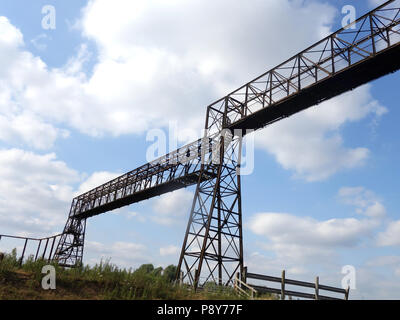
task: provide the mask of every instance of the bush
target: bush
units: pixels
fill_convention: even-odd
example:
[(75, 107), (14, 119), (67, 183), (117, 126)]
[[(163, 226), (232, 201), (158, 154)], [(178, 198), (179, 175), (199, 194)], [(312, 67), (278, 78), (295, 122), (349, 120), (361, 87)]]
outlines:
[(17, 258), (17, 250), (14, 248), (10, 254), (4, 254), (4, 256), (3, 260), (0, 264), (0, 270), (3, 271), (10, 271), (14, 270), (18, 268), (20, 263), (18, 259)]
[[(236, 299), (237, 295), (229, 288), (222, 288), (210, 282), (200, 293), (194, 293), (187, 285), (179, 286), (175, 282), (177, 267), (173, 265), (169, 265), (164, 269), (160, 267), (156, 268), (151, 264), (144, 264), (135, 270), (129, 269), (121, 269), (107, 259), (93, 266), (86, 265), (75, 268), (60, 268), (57, 264), (51, 263), (56, 269), (57, 290), (53, 294), (62, 299), (64, 295), (81, 299), (115, 299), (119, 300), (140, 299), (161, 299), (165, 300), (194, 299)], [(10, 254), (5, 255), (4, 259), (0, 266), (0, 282), (10, 283), (11, 279), (18, 278), (18, 274), (14, 272), (19, 269), (32, 274), (28, 279), (37, 285), (33, 286), (27, 282), (23, 283), (27, 291), (30, 287), (39, 287), (43, 274), (41, 273), (43, 266), (49, 264), (47, 260), (40, 260), (35, 261), (33, 256), (28, 257), (20, 267), (15, 248)], [(34, 296), (39, 297), (45, 293), (35, 290)], [(0, 300), (3, 293), (0, 289)]]

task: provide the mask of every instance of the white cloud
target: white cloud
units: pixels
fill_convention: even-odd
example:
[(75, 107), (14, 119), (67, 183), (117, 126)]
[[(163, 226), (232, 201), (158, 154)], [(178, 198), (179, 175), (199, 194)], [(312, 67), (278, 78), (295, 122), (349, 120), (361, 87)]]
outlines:
[(339, 190), (338, 194), (340, 201), (345, 203), (357, 207), (356, 212), (372, 218), (383, 218), (386, 214), (386, 210), (384, 206), (381, 202), (373, 192), (362, 187), (344, 187)]
[(273, 155), (276, 159), (285, 169), (294, 171), (297, 177), (303, 178), (309, 181), (317, 181), (326, 179), (340, 171), (356, 168), (364, 164), (370, 153), (368, 149), (360, 147), (350, 148), (345, 146), (340, 130), (346, 123), (358, 121), (370, 115), (378, 117), (388, 111), (371, 97), (369, 84), (367, 85), (323, 103), (320, 105), (302, 112), (272, 125), (265, 130), (256, 134), (256, 145)]
[(5, 17), (4, 16), (0, 16), (0, 28), (2, 31), (0, 35), (0, 44), (3, 48), (10, 49), (14, 49), (14, 48), (23, 44), (23, 36), (21, 32), (10, 24), (9, 20)]
[(54, 153), (41, 155), (16, 149), (0, 150), (0, 226), (9, 233), (13, 232), (33, 235), (41, 237), (59, 232), (66, 219), (73, 193), (72, 184), (79, 181), (79, 176), (77, 172), (69, 168), (64, 162), (57, 160)]
[[(31, 123), (40, 129), (27, 132), (17, 131), (22, 141), (39, 148), (50, 147), (59, 134), (52, 124), (64, 124), (92, 136), (141, 133), (151, 128), (167, 126), (170, 121), (177, 121), (181, 129), (199, 129), (203, 126), (206, 105), (262, 72), (281, 61), (283, 56), (288, 57), (329, 33), (336, 11), (332, 6), (315, 2), (267, 1), (256, 0), (250, 7), (245, 0), (237, 1), (234, 6), (227, 0), (216, 3), (196, 0), (167, 2), (158, 0), (144, 1), (112, 1), (91, 0), (84, 10), (79, 24), (84, 36), (96, 43), (99, 54), (90, 77), (83, 72), (83, 66), (91, 56), (84, 43), (62, 69), (49, 69), (42, 60), (23, 50), (23, 35), (3, 17), (2, 24), (6, 31), (0, 43), (5, 49), (7, 59), (0, 74), (0, 102), (8, 112), (3, 117), (14, 118), (28, 111), (38, 121)], [(258, 145), (274, 155), (277, 160), (285, 169), (294, 170), (297, 175), (311, 181), (322, 180), (343, 169), (350, 169), (363, 165), (370, 152), (364, 147), (345, 148), (339, 129), (346, 123), (360, 120), (371, 114), (380, 115), (387, 111), (373, 100), (367, 86), (356, 91), (333, 100), (274, 125), (257, 135)], [(40, 128), (49, 128), (51, 133), (40, 141), (44, 134)], [(220, 16), (230, 16), (221, 23)], [(259, 32), (263, 33), (263, 41), (259, 40)], [(273, 29), (278, 22), (282, 27)], [(15, 132), (9, 129), (3, 132)], [(256, 31), (273, 30), (273, 32)]]
[(120, 173), (116, 173), (104, 171), (100, 172), (95, 172), (90, 175), (79, 187), (78, 191), (74, 194), (76, 195), (80, 195), (93, 189), (121, 175)]
[(298, 217), (293, 215), (281, 213), (261, 213), (255, 215), (250, 222), (249, 227), (255, 234), (267, 236), (273, 243), (293, 244), (314, 247), (350, 247), (355, 245), (359, 242), (361, 237), (369, 234), (376, 224), (368, 220), (360, 220), (351, 218), (343, 219), (332, 219), (323, 221), (319, 221), (308, 217)]
[(390, 222), (385, 231), (378, 234), (377, 239), (377, 244), (380, 246), (400, 246), (400, 220), (396, 221), (394, 221)]
[[(329, 32), (329, 26), (336, 11), (332, 6), (311, 2), (304, 5), (286, 0), (256, 1), (250, 6), (243, 0), (233, 6), (226, 0), (216, 3), (195, 0), (167, 2), (158, 0), (144, 1), (119, 1), (114, 2), (100, 1), (90, 1), (79, 24), (84, 35), (95, 41), (100, 52), (90, 77), (81, 72), (88, 55), (83, 44), (75, 57), (62, 69), (49, 69), (43, 61), (24, 50), (22, 33), (2, 16), (2, 36), (0, 40), (2, 68), (0, 75), (0, 97), (9, 92), (13, 93), (12, 99), (4, 100), (4, 105), (14, 116), (28, 110), (47, 124), (65, 124), (84, 133), (96, 136), (106, 134), (118, 135), (142, 132), (154, 127), (166, 126), (170, 120), (184, 124), (185, 128), (198, 129), (203, 126), (206, 105), (231, 89), (264, 71), (268, 62), (270, 66), (281, 61), (283, 52), (286, 57)], [(263, 33), (263, 41), (259, 41), (260, 37), (256, 30), (271, 30), (284, 16), (287, 22), (275, 32)], [(220, 16), (230, 16), (221, 23)], [(296, 28), (301, 23), (302, 29)]]
[(100, 185), (118, 176), (118, 174), (109, 172), (95, 172), (85, 179), (79, 172), (68, 167), (66, 163), (57, 159), (56, 155), (52, 153), (42, 155), (18, 149), (0, 149), (0, 222), (3, 232), (12, 233), (25, 236), (43, 237), (60, 232), (65, 224), (73, 197)]
[(376, 257), (366, 262), (366, 266), (374, 267), (389, 266), (396, 266), (400, 265), (400, 256), (378, 256), (380, 257)]
[(180, 250), (178, 247), (172, 245), (165, 247), (161, 247), (159, 251), (161, 256), (167, 256), (174, 255), (174, 256), (178, 254)]
[(50, 122), (45, 120), (42, 114), (35, 112), (29, 103), (24, 103), (24, 96), (31, 85), (35, 84), (39, 89), (45, 80), (50, 81), (45, 65), (40, 59), (35, 57), (31, 53), (21, 50), (24, 44), (22, 33), (10, 23), (8, 19), (4, 17), (0, 17), (0, 28), (2, 32), (0, 36), (0, 65), (1, 69), (0, 74), (0, 139), (8, 143), (21, 144), (25, 144), (38, 149), (47, 149), (52, 147), (57, 137), (67, 137), (69, 132), (54, 127)]
[(65, 130), (61, 130), (56, 128), (50, 124), (44, 122), (35, 115), (27, 112), (15, 115), (0, 115), (0, 139), (8, 143), (17, 144), (26, 144), (34, 148), (43, 150), (51, 148), (58, 137), (69, 137), (69, 132)]
[(253, 216), (248, 223), (247, 226), (254, 234), (264, 236), (265, 240), (259, 242), (259, 247), (274, 255), (274, 257), (267, 258), (272, 261), (277, 265), (284, 265), (291, 268), (294, 267), (305, 269), (317, 265), (331, 265), (337, 262), (339, 249), (352, 249), (361, 245), (372, 236), (376, 228), (380, 225), (379, 221), (372, 219), (357, 219), (351, 218), (319, 220), (309, 217), (299, 217), (291, 214), (281, 213), (260, 213)]
[(121, 267), (130, 268), (135, 268), (139, 267), (142, 263), (151, 263), (151, 257), (150, 257), (146, 246), (142, 244), (127, 242), (115, 242), (111, 244), (105, 244), (97, 242), (92, 241), (88, 241), (85, 245), (86, 252), (85, 254), (87, 258), (88, 263), (91, 264), (99, 263), (100, 259), (104, 261), (111, 258), (111, 263), (115, 264)]
[(184, 189), (180, 189), (171, 193), (165, 194), (154, 200), (152, 205), (155, 215), (151, 217), (154, 222), (164, 225), (173, 225), (177, 223), (181, 223), (185, 221), (189, 214), (189, 209), (193, 200), (193, 193)]
[(44, 40), (49, 39), (51, 39), (47, 34), (43, 33), (38, 35), (32, 39), (30, 41), (37, 50), (42, 51), (46, 50), (47, 49), (47, 45), (44, 41)]

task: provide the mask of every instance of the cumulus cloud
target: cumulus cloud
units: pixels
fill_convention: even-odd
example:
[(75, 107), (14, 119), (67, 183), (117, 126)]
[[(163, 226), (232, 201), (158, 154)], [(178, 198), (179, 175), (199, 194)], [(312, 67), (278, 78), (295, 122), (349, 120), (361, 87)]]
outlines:
[[(143, 133), (150, 128), (168, 126), (169, 122), (176, 121), (182, 130), (193, 129), (196, 133), (203, 126), (206, 105), (257, 75), (329, 33), (337, 10), (328, 4), (282, 0), (265, 1), (257, 0), (250, 6), (243, 0), (232, 6), (230, 1), (208, 2), (196, 0), (167, 2), (158, 0), (144, 1), (112, 1), (91, 0), (84, 9), (78, 24), (83, 36), (96, 43), (99, 54), (90, 75), (83, 72), (85, 64), (91, 57), (84, 43), (63, 68), (49, 69), (41, 59), (24, 50), (23, 35), (3, 16), (1, 22), (5, 31), (0, 40), (4, 67), (0, 73), (0, 102), (4, 107), (0, 113), (0, 125), (6, 128), (0, 139), (14, 139), (40, 149), (51, 147), (57, 137), (68, 135), (54, 127), (62, 124), (93, 136)], [(309, 181), (323, 180), (341, 170), (359, 167), (368, 159), (369, 150), (362, 147), (346, 147), (339, 129), (346, 123), (360, 120), (369, 115), (381, 116), (387, 110), (372, 98), (367, 87), (333, 100), (274, 125), (257, 135), (258, 146), (271, 153), (284, 168)], [(22, 130), (21, 122), (27, 113), (33, 128)], [(221, 23), (220, 16), (230, 16)], [(272, 28), (275, 32), (263, 32)], [(273, 27), (279, 23), (279, 30)], [(263, 41), (259, 40), (262, 32)]]
[(282, 213), (260, 213), (253, 216), (250, 220), (247, 226), (254, 234), (264, 236), (267, 241), (263, 241), (259, 244), (261, 248), (274, 254), (277, 261), (284, 261), (286, 265), (301, 267), (308, 264), (323, 263), (334, 263), (333, 258), (337, 257), (338, 250), (343, 249), (351, 249), (359, 246), (372, 237), (377, 229), (381, 224), (381, 220), (368, 217), (360, 219), (350, 218), (336, 218), (325, 220), (318, 220), (311, 217), (299, 217), (292, 214)]
[(332, 219), (323, 221), (319, 221), (308, 217), (298, 217), (290, 214), (278, 213), (261, 213), (255, 215), (250, 222), (249, 227), (255, 234), (267, 236), (274, 243), (294, 244), (312, 247), (350, 247), (356, 245), (362, 236), (369, 234), (372, 228), (377, 225), (367, 220), (359, 220), (351, 218), (345, 219)]
[(366, 266), (376, 267), (376, 266), (380, 267), (381, 266), (396, 266), (400, 265), (400, 256), (378, 256), (380, 257), (376, 257), (366, 262)]
[(88, 177), (69, 167), (65, 162), (58, 160), (54, 153), (44, 154), (38, 154), (19, 149), (0, 149), (0, 224), (2, 228), (2, 233), (12, 233), (25, 236), (42, 237), (60, 232), (66, 221), (73, 197), (100, 185), (118, 176), (118, 174), (109, 172), (95, 172)]
[(393, 221), (389, 223), (386, 230), (378, 234), (377, 239), (377, 244), (380, 246), (400, 246), (400, 220), (396, 220), (398, 221)]
[(44, 150), (52, 147), (58, 137), (69, 137), (69, 131), (59, 129), (50, 124), (43, 121), (35, 115), (24, 111), (23, 113), (14, 115), (13, 114), (5, 115), (0, 115), (0, 139), (10, 144), (16, 145), (27, 145), (37, 149)]
[(53, 233), (60, 232), (59, 228), (65, 221), (73, 193), (73, 189), (72, 185), (80, 180), (79, 173), (70, 168), (63, 162), (57, 159), (54, 153), (40, 155), (22, 150), (18, 149), (10, 149), (8, 150), (0, 150), (0, 225), (7, 230), (41, 237)]
[(76, 196), (82, 194), (91, 190), (121, 175), (120, 173), (116, 173), (104, 171), (100, 171), (102, 172), (95, 172), (90, 175), (85, 181), (81, 183), (79, 187), (77, 192), (75, 194)]
[(92, 241), (88, 241), (85, 246), (87, 259), (89, 264), (93, 264), (97, 263), (101, 260), (105, 261), (106, 260), (111, 259), (111, 263), (116, 264), (121, 267), (130, 268), (138, 268), (142, 263), (151, 263), (151, 258), (148, 251), (146, 246), (142, 244), (135, 243), (129, 242), (115, 242), (111, 244), (105, 244), (98, 242)]
[(161, 256), (169, 256), (173, 255), (174, 256), (178, 254), (180, 250), (179, 248), (173, 245), (172, 245), (165, 247), (161, 247), (159, 251)]
[(187, 219), (189, 213), (188, 211), (191, 205), (193, 198), (193, 193), (184, 189), (181, 189), (161, 196), (153, 201), (152, 205), (155, 215), (151, 218), (155, 222), (164, 225), (173, 225), (177, 223), (181, 223)]
[(338, 194), (339, 198), (342, 202), (356, 207), (356, 212), (372, 218), (381, 218), (385, 217), (386, 213), (386, 209), (378, 198), (372, 191), (368, 190), (363, 187), (344, 187), (339, 190)]
[(370, 86), (366, 85), (356, 90), (327, 101), (316, 107), (307, 110), (272, 125), (265, 130), (256, 134), (256, 146), (261, 147), (273, 156), (285, 169), (294, 171), (295, 175), (308, 181), (315, 181), (324, 180), (338, 172), (355, 168), (363, 165), (371, 152), (367, 148), (359, 147), (352, 148), (345, 146), (341, 130), (346, 123), (356, 122), (370, 115), (375, 117), (379, 117), (386, 113), (387, 109), (379, 104), (379, 102), (373, 99), (370, 93)]
[[(286, 57), (329, 32), (329, 26), (336, 11), (332, 6), (312, 2), (303, 4), (285, 0), (263, 1), (257, 0), (250, 6), (243, 0), (233, 6), (226, 0), (217, 3), (194, 0), (166, 2), (157, 0), (145, 1), (120, 1), (110, 2), (98, 0), (89, 2), (79, 23), (83, 35), (97, 44), (99, 54), (90, 76), (82, 72), (82, 67), (90, 55), (83, 44), (76, 56), (62, 68), (49, 69), (43, 61), (25, 50), (22, 33), (5, 18), (1, 18), (2, 35), (0, 40), (2, 68), (0, 75), (0, 97), (9, 99), (2, 102), (14, 117), (28, 110), (45, 124), (65, 124), (84, 133), (96, 136), (107, 134), (115, 135), (140, 133), (154, 127), (166, 126), (170, 120), (183, 123), (185, 128), (198, 129), (203, 126), (206, 105), (223, 94), (265, 70), (268, 64), (272, 65), (279, 62), (284, 52)], [(282, 17), (286, 17), (287, 23), (272, 33), (265, 33), (261, 42), (256, 30), (270, 30)], [(222, 25), (220, 16), (230, 16)], [(44, 146), (52, 146), (49, 141)], [(296, 28), (300, 23), (303, 29)], [(44, 134), (38, 131), (37, 136)]]

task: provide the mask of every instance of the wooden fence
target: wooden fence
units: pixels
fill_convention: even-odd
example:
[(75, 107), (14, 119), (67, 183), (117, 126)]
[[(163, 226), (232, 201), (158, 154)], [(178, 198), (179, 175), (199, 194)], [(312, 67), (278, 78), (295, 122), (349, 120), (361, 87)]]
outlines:
[[(285, 271), (282, 272), (282, 277), (275, 277), (263, 275), (252, 273), (247, 273), (247, 267), (244, 268), (243, 282), (244, 282), (259, 293), (270, 293), (279, 295), (283, 301), (287, 297), (296, 297), (308, 299), (321, 300), (348, 300), (350, 288), (345, 289), (329, 286), (319, 284), (319, 277), (316, 277), (315, 283), (301, 281), (289, 279), (285, 277)], [(250, 284), (248, 283), (248, 279), (260, 280), (268, 282), (281, 283), (281, 288), (279, 289), (266, 286)], [(286, 289), (286, 285), (291, 285), (306, 288), (310, 288), (314, 289), (314, 293), (310, 293), (288, 290)], [(320, 294), (320, 291), (325, 291), (333, 293), (343, 294), (344, 298), (342, 299)]]

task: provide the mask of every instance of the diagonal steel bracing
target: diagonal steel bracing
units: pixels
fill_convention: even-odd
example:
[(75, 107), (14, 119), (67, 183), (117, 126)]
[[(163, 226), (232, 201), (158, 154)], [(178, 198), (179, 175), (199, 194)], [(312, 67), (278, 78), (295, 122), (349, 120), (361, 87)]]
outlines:
[(192, 185), (197, 185), (179, 262), (179, 271), (183, 271), (183, 278), (196, 287), (211, 281), (221, 284), (228, 284), (237, 270), (242, 273), (243, 261), (241, 194), (239, 169), (242, 138), (248, 129), (257, 130), (375, 79), (400, 69), (400, 0), (390, 0), (360, 18), (352, 24), (353, 28), (342, 28), (207, 107), (206, 135), (200, 139), (75, 198), (72, 203), (68, 219), (54, 257), (61, 265), (74, 266), (82, 262), (86, 223), (87, 218), (159, 195)]
[(211, 168), (217, 172), (217, 176), (213, 179), (202, 182), (199, 178), (194, 198), (180, 257), (177, 276), (182, 280), (188, 282), (196, 288), (210, 282), (227, 285), (232, 282), (236, 273), (243, 270), (242, 216), (240, 180), (238, 173), (240, 166), (240, 160), (242, 137), (238, 136), (233, 137), (231, 132), (227, 131), (220, 136), (219, 147), (219, 153), (215, 155), (213, 159), (209, 159), (203, 165), (202, 170), (207, 171)]

